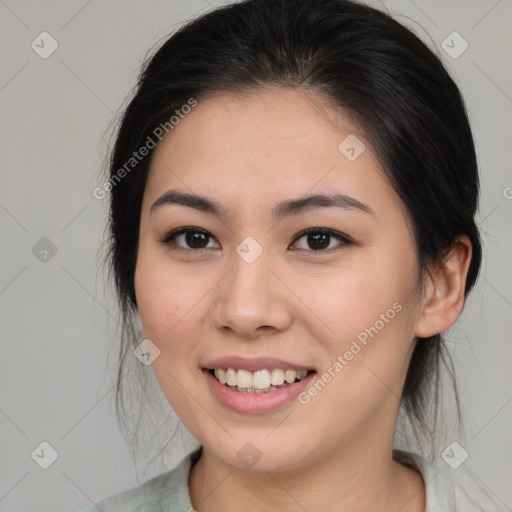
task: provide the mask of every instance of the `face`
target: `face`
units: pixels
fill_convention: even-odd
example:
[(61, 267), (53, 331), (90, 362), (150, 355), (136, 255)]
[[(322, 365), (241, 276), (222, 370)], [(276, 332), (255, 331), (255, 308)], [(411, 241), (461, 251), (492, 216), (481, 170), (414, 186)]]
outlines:
[(319, 460), (363, 450), (387, 449), (392, 440), (401, 392), (413, 344), (421, 306), (418, 296), (418, 271), (415, 247), (405, 207), (386, 179), (368, 141), (348, 116), (310, 93), (283, 89), (262, 91), (245, 96), (215, 95), (203, 100), (161, 141), (153, 154), (142, 205), (135, 289), (144, 334), (161, 352), (151, 365), (164, 395), (187, 428), (215, 458), (231, 466), (256, 471), (279, 471), (314, 464)]

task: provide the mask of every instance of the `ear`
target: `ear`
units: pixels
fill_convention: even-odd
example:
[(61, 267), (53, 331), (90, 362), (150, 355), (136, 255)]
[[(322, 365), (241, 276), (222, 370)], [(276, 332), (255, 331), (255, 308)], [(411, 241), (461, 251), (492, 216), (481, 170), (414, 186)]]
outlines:
[(462, 311), (464, 303), (464, 294), (466, 279), (472, 253), (472, 246), (467, 236), (461, 235), (456, 238), (435, 268), (431, 269), (424, 286), (423, 303), (416, 328), (415, 335), (420, 338), (426, 338), (442, 332), (455, 323)]

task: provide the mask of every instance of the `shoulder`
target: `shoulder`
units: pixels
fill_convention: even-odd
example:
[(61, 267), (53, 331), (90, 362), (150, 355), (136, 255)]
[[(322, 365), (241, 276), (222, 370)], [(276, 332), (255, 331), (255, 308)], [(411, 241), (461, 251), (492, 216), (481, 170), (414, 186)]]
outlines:
[(84, 508), (80, 512), (117, 512), (172, 512), (176, 511), (185, 512), (193, 510), (188, 489), (188, 477), (192, 464), (199, 458), (202, 448), (199, 447), (184, 457), (175, 468), (152, 478), (130, 489), (103, 499)]
[(412, 465), (422, 474), (426, 490), (426, 512), (501, 512), (505, 509), (491, 493), (464, 464), (455, 470), (443, 470), (422, 456), (414, 453), (400, 450), (393, 450), (394, 459), (407, 465)]

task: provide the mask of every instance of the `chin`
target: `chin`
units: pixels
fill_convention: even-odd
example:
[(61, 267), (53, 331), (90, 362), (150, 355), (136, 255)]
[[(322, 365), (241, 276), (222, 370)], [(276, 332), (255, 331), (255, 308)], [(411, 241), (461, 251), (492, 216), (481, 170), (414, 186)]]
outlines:
[[(202, 443), (213, 455), (227, 465), (235, 470), (253, 473), (276, 472), (286, 472), (296, 469), (304, 464), (306, 455), (299, 446), (303, 446), (303, 443), (291, 444), (284, 445), (284, 439), (277, 436), (275, 440), (264, 439), (264, 436), (257, 438), (255, 436), (251, 442), (251, 436), (246, 436), (244, 440), (231, 439), (225, 444), (221, 446), (217, 439), (213, 439), (211, 443)], [(310, 450), (312, 445), (308, 445)]]

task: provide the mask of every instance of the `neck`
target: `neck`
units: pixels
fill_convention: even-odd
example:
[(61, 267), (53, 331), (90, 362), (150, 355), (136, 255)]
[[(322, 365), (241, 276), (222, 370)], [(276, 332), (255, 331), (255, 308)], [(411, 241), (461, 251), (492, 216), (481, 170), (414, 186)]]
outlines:
[(190, 472), (189, 487), (194, 509), (200, 512), (233, 512), (240, 510), (240, 504), (244, 504), (244, 511), (277, 510), (283, 512), (305, 510), (365, 511), (369, 510), (378, 511), (399, 510), (403, 512), (425, 512), (425, 493), (423, 480), (417, 473), (393, 460), (392, 449), (382, 448), (382, 438), (379, 445), (366, 439), (364, 449), (357, 443), (352, 443), (335, 452), (311, 462), (304, 462), (302, 466), (287, 472), (247, 472), (228, 466), (204, 447), (201, 457)]

